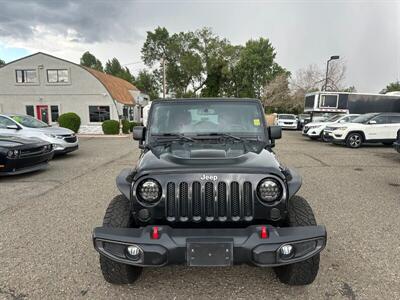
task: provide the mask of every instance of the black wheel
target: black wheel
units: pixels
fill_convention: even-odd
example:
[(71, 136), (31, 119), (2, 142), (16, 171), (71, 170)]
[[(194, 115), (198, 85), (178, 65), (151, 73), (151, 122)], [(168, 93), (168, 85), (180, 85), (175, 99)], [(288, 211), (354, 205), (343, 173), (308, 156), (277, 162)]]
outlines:
[[(113, 261), (102, 255), (100, 255), (100, 265), (102, 273), (106, 281), (113, 284), (126, 284), (135, 282), (140, 276), (142, 272), (142, 267), (131, 266)], [(112, 200), (107, 209), (103, 221), (103, 226), (106, 227), (128, 228), (134, 226), (134, 221), (132, 217), (130, 203), (128, 199), (122, 195), (118, 195)]]
[(346, 141), (346, 145), (351, 148), (358, 148), (362, 145), (363, 141), (363, 136), (359, 133), (351, 133), (347, 136)]
[[(319, 268), (320, 255), (319, 253), (314, 256), (304, 261), (288, 265), (273, 268), (275, 272), (281, 282), (290, 285), (304, 285), (311, 284), (317, 276)], [(289, 210), (288, 225), (289, 227), (300, 226), (312, 226), (317, 225), (313, 212), (311, 208), (305, 199), (299, 196), (294, 196), (289, 201)]]

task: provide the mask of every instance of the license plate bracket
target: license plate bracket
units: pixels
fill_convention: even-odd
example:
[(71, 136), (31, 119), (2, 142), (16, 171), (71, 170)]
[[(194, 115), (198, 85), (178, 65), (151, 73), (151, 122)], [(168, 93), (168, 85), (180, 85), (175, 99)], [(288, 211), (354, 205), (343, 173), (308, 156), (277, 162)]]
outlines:
[(187, 246), (187, 264), (190, 266), (200, 266), (204, 267), (211, 266), (231, 266), (233, 263), (233, 241), (229, 240), (225, 240), (205, 241), (198, 240), (194, 241), (188, 241)]

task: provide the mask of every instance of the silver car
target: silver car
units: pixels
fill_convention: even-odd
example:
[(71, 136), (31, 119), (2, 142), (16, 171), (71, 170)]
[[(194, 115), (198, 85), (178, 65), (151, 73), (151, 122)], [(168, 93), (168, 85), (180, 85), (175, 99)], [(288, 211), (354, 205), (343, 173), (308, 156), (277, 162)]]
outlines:
[(78, 149), (78, 138), (72, 130), (60, 127), (53, 127), (37, 119), (28, 115), (10, 114), (0, 114), (0, 135), (14, 135), (22, 137), (34, 138), (38, 138), (53, 144), (55, 154), (63, 154), (74, 151)]

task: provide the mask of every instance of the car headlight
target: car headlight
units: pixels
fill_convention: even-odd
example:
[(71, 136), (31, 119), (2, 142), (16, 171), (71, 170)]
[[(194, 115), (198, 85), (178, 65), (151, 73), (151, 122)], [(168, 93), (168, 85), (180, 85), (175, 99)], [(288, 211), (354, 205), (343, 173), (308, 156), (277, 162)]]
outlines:
[(333, 130), (345, 130), (349, 127), (340, 127), (335, 129)]
[(257, 188), (257, 192), (260, 199), (264, 201), (269, 202), (273, 202), (278, 200), (282, 197), (284, 192), (282, 184), (277, 180), (273, 178), (266, 178), (260, 182)]
[(161, 197), (161, 192), (162, 192), (160, 184), (156, 181), (152, 179), (145, 179), (138, 185), (137, 192), (139, 199), (147, 203), (152, 204), (158, 201)]
[(13, 159), (17, 158), (19, 156), (20, 152), (19, 150), (9, 150), (7, 153), (7, 157)]

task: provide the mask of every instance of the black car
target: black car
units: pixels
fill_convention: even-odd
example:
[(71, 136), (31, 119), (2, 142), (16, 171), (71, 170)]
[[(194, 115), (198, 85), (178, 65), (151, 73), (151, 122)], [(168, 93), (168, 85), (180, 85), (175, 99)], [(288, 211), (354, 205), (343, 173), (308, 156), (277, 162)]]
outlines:
[(394, 143), (394, 145), (393, 143), (395, 150), (396, 148), (396, 151), (400, 153), (400, 128), (397, 132), (397, 139)]
[(133, 133), (134, 139), (138, 140), (142, 153), (135, 167), (123, 170), (117, 178), (117, 185), (121, 193), (112, 200), (105, 214), (102, 227), (95, 228), (93, 234), (94, 247), (100, 254), (100, 265), (104, 277), (108, 282), (117, 284), (134, 282), (140, 275), (143, 267), (162, 266), (173, 264), (181, 264), (191, 266), (228, 266), (245, 263), (263, 267), (273, 267), (282, 282), (293, 285), (302, 285), (312, 283), (318, 273), (320, 254), (326, 243), (326, 231), (324, 226), (318, 226), (311, 208), (304, 198), (295, 195), (301, 186), (302, 179), (295, 171), (280, 164), (272, 150), (276, 139), (281, 138), (281, 128), (277, 126), (267, 127), (260, 101), (249, 99), (180, 99), (152, 101), (147, 127), (135, 127)]
[(12, 136), (0, 136), (0, 176), (21, 174), (35, 171), (43, 169), (47, 167), (48, 161), (52, 159), (54, 154), (52, 144), (47, 142), (35, 139), (29, 139)]

